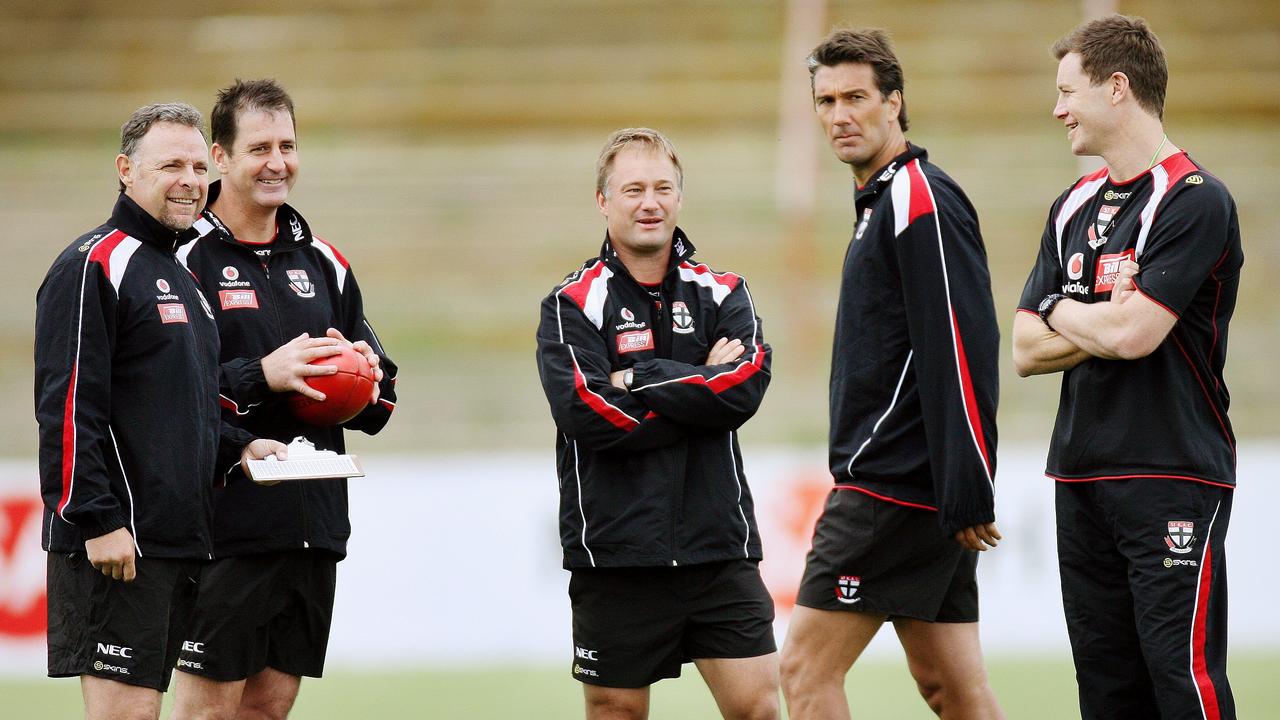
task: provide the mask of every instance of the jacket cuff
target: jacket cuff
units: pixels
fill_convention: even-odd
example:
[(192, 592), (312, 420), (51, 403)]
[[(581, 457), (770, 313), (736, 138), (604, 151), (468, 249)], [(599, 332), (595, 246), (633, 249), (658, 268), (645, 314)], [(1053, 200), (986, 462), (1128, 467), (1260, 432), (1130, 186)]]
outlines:
[(126, 526), (125, 518), (118, 510), (110, 510), (94, 514), (77, 522), (76, 524), (85, 540), (90, 540), (103, 536)]
[(944, 532), (949, 538), (959, 531), (976, 525), (995, 522), (994, 509), (984, 509), (966, 508), (960, 511), (952, 511), (938, 517)]
[(246, 406), (263, 402), (273, 395), (267, 383), (262, 367), (261, 358), (236, 358), (223, 365), (227, 387), (223, 389), (231, 393), (231, 399), (241, 406)]

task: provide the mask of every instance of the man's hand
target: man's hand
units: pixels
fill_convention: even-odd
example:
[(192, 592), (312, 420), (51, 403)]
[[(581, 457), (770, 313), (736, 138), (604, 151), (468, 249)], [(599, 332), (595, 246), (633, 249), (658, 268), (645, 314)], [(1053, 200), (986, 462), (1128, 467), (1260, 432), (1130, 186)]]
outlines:
[(1116, 281), (1111, 292), (1110, 302), (1119, 304), (1124, 302), (1137, 290), (1133, 279), (1140, 270), (1140, 266), (1135, 261), (1126, 259), (1121, 262), (1118, 272)]
[(334, 355), (345, 341), (331, 337), (311, 338), (307, 333), (303, 333), (262, 358), (261, 364), (268, 387), (275, 392), (297, 392), (317, 402), (325, 400), (325, 394), (311, 387), (305, 381), (306, 377), (336, 374), (337, 368), (333, 365), (310, 365), (310, 361)]
[(279, 460), (288, 460), (287, 446), (279, 441), (268, 439), (260, 438), (252, 441), (243, 448), (240, 460), (242, 465), (250, 460), (262, 460), (272, 456)]
[(743, 355), (745, 347), (739, 339), (720, 338), (712, 347), (707, 358), (706, 365), (717, 365), (730, 363), (735, 361)]
[(380, 394), (380, 383), (384, 376), (384, 372), (379, 366), (380, 358), (372, 349), (366, 341), (362, 340), (351, 343), (347, 341), (340, 331), (334, 328), (329, 328), (326, 332), (327, 337), (344, 343), (363, 355), (373, 371), (375, 379), (375, 384), (373, 393), (369, 405), (376, 405)]
[(624, 380), (627, 369), (615, 371), (610, 374), (610, 381), (611, 385), (620, 389), (627, 390)]
[(1002, 537), (994, 522), (975, 525), (959, 531), (955, 534), (955, 540), (967, 550), (984, 551), (997, 546)]
[[(247, 464), (249, 460), (262, 460), (273, 456), (278, 460), (288, 460), (287, 446), (281, 442), (269, 439), (258, 438), (252, 441), (243, 448), (240, 459), (241, 468), (247, 473)], [(281, 481), (274, 481), (270, 482), (259, 482), (258, 485), (269, 486), (277, 484)]]
[(109, 533), (86, 541), (85, 546), (87, 557), (92, 567), (115, 580), (122, 580), (127, 583), (133, 581), (136, 576), (136, 561), (134, 540), (128, 529), (121, 527)]

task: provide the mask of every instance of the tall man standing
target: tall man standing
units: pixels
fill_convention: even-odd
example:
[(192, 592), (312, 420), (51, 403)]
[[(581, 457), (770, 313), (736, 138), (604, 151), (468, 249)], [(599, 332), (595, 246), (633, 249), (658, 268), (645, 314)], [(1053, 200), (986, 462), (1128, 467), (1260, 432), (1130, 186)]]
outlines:
[(1161, 125), (1168, 70), (1160, 43), (1142, 19), (1115, 15), (1079, 26), (1056, 44), (1058, 97), (1053, 115), (1065, 124), (1073, 155), (1101, 155), (1107, 166), (1074, 182), (1052, 205), (1036, 261), (1025, 287), (1014, 323), (1014, 361), (1020, 375), (1063, 372), (1062, 391), (1046, 472), (1056, 483), (1058, 548), (1064, 605), (1084, 718), (1234, 718), (1234, 705), (1226, 673), (1227, 604), (1224, 547), (1235, 480), (1235, 442), (1227, 415), (1229, 397), (1223, 376), (1227, 335), (1243, 259), (1235, 204), (1225, 186), (1170, 142)]
[[(179, 249), (179, 257), (200, 281), (214, 312), (222, 340), (221, 369), (223, 404), (232, 422), (261, 435), (286, 441), (303, 435), (319, 449), (344, 452), (343, 427), (375, 434), (387, 423), (394, 408), (394, 367), (364, 316), (360, 290), (346, 259), (330, 244), (314, 235), (304, 218), (286, 202), (299, 168), (293, 103), (285, 90), (271, 80), (237, 82), (221, 91), (211, 116), (214, 161), (222, 177), (209, 188), (209, 209), (197, 225), (205, 234)], [(322, 676), (336, 584), (336, 564), (345, 554), (350, 530), (345, 479), (294, 482), (265, 487), (240, 479), (217, 491), (213, 530), (217, 559), (202, 573), (195, 618), (178, 663), (175, 718), (285, 718), (293, 704), (303, 676)], [(334, 365), (309, 366), (308, 361), (332, 355), (349, 337), (366, 357), (380, 381), (368, 407), (341, 427), (316, 427), (300, 421), (290, 413), (285, 395), (296, 390), (320, 400), (323, 396), (305, 384), (305, 376), (333, 372)]]
[(773, 604), (757, 570), (762, 550), (735, 431), (756, 412), (769, 381), (770, 351), (744, 278), (690, 261), (695, 248), (676, 223), (682, 200), (682, 171), (675, 149), (663, 134), (645, 128), (616, 131), (597, 160), (596, 201), (608, 228), (600, 253), (574, 272), (543, 300), (536, 353), (540, 375), (557, 427), (557, 461), (561, 495), (560, 530), (573, 613), (574, 677), (583, 683), (589, 720), (647, 718), (650, 685), (662, 678), (679, 676), (683, 662), (695, 662), (725, 718), (767, 720), (779, 717), (777, 663), (772, 630)]
[(197, 109), (175, 102), (141, 107), (123, 124), (116, 165), (121, 191), (109, 221), (77, 239), (58, 256), (37, 293), (34, 400), (40, 432), (40, 486), (46, 509), (42, 539), (48, 555), (49, 676), (80, 676), (86, 718), (156, 720), (189, 615), (200, 565), (211, 556), (211, 497), (216, 468), (283, 450), (282, 444), (260, 439), (221, 423), (216, 372), (219, 336), (194, 279), (174, 259), (177, 245), (195, 235), (192, 225), (206, 203), (208, 154)]
[(817, 526), (783, 653), (783, 686), (792, 719), (850, 717), (843, 679), (884, 621), (891, 618), (922, 696), (943, 717), (994, 718), (1002, 714), (986, 682), (978, 634), (977, 552), (995, 546), (1000, 537), (994, 523), (993, 478), (995, 472), (998, 335), (985, 252), (976, 213), (959, 186), (928, 160), (926, 150), (908, 143), (902, 69), (884, 32), (876, 30), (836, 30), (809, 57), (815, 109), (837, 158), (853, 170), (857, 225), (845, 259), (833, 350), (830, 397), (830, 461), (835, 484)]

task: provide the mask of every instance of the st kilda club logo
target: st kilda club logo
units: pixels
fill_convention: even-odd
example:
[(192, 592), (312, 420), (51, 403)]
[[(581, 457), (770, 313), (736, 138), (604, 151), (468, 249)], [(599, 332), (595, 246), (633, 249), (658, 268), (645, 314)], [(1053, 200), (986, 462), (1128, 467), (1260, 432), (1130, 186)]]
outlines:
[(837, 578), (836, 589), (836, 599), (843, 604), (855, 604), (862, 599), (856, 596), (861, 584), (861, 580), (860, 576), (841, 576)]
[(1164, 541), (1170, 551), (1179, 554), (1185, 554), (1192, 551), (1195, 539), (1194, 534), (1194, 523), (1190, 521), (1168, 521), (1167, 526), (1168, 534), (1164, 537)]

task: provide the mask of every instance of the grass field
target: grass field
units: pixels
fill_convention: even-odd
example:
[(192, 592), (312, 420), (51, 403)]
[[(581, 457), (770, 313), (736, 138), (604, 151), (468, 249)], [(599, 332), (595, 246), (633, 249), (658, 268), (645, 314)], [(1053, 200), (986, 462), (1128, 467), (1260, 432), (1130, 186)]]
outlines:
[[(498, 667), (483, 670), (376, 673), (334, 672), (321, 681), (307, 680), (291, 718), (295, 720), (380, 719), (471, 720), (518, 718), (525, 720), (559, 720), (582, 716), (581, 689), (565, 669)], [(1002, 659), (989, 663), (991, 683), (1010, 719), (1059, 720), (1078, 718), (1072, 667), (1067, 659)], [(858, 666), (846, 685), (855, 718), (922, 720), (933, 717), (917, 695), (902, 661), (879, 660)], [(0, 681), (0, 716), (8, 720), (68, 720), (81, 716), (78, 686), (74, 681)], [(1241, 718), (1275, 718), (1280, 707), (1280, 654), (1233, 656), (1231, 674), (1238, 713)], [(656, 720), (692, 720), (718, 717), (715, 705), (692, 666), (685, 666), (685, 676), (654, 686), (650, 716)]]

